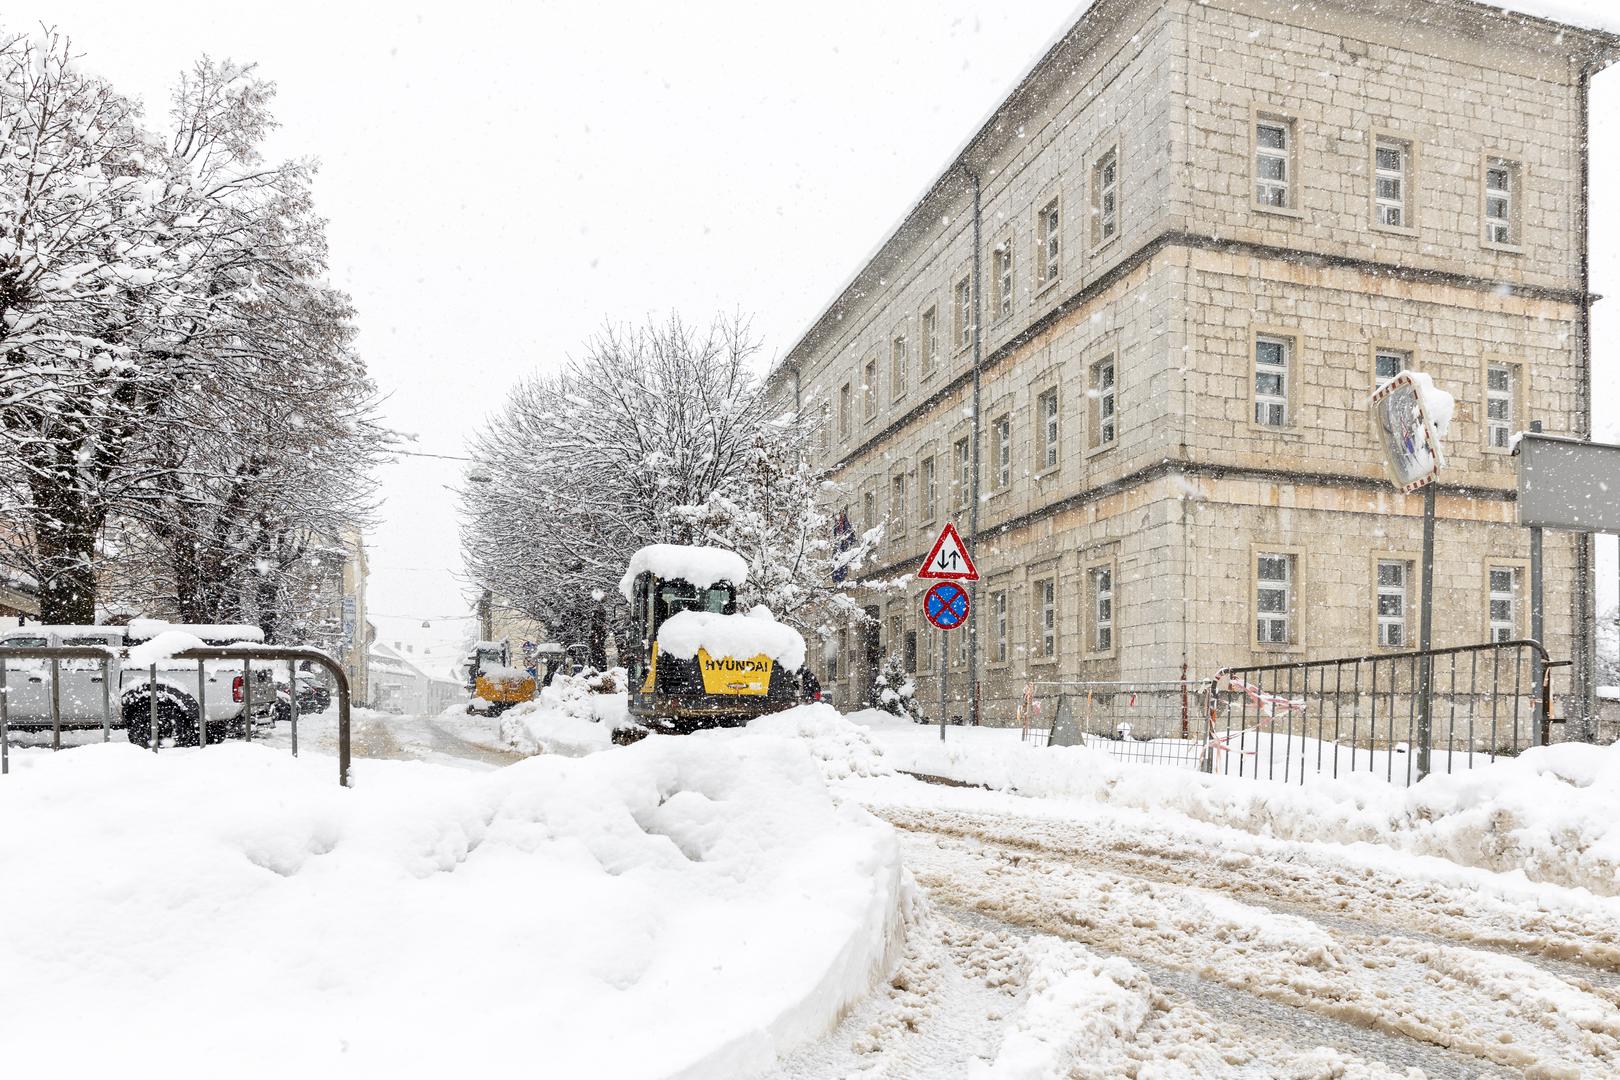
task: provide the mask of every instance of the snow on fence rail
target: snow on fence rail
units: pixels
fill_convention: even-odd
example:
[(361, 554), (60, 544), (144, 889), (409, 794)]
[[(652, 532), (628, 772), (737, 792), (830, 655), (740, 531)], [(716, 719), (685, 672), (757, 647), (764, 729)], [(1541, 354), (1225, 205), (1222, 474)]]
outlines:
[[(64, 725), (83, 729), (86, 721), (99, 719), (103, 742), (109, 740), (112, 729), (145, 723), (143, 742), (158, 752), (166, 728), (176, 740), (186, 728), (200, 748), (209, 744), (211, 725), (242, 718), (245, 738), (252, 739), (256, 680), (252, 662), (287, 663), (292, 754), (297, 755), (299, 664), (308, 662), (325, 670), (332, 679), (338, 710), (339, 783), (348, 787), (350, 778), (351, 695), (345, 671), (323, 652), (312, 648), (238, 644), (213, 647), (176, 640), (173, 648), (152, 648), (163, 643), (160, 638), (126, 649), (103, 646), (0, 646), (0, 775), (8, 774), (12, 720), (21, 699), (15, 693), (34, 684), (42, 688), (37, 697), (38, 715), (29, 718), (28, 728), (52, 731), (52, 750), (61, 750)], [(231, 704), (222, 709), (218, 701), (218, 671), (241, 664), (241, 677), (230, 682)], [(88, 695), (76, 684), (64, 690), (64, 681), (82, 673), (100, 686)], [(273, 713), (277, 690), (272, 678), (268, 689)], [(196, 663), (194, 674), (178, 662)], [(120, 706), (114, 709), (114, 683)]]

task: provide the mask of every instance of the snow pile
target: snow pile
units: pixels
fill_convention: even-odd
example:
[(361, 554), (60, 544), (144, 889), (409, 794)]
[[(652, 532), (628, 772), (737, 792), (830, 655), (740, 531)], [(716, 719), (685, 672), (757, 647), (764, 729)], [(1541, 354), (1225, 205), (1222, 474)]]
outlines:
[(1414, 384), (1424, 412), (1432, 427), (1438, 442), (1444, 439), (1454, 414), (1455, 400), (1451, 394), (1438, 388), (1427, 373), (1412, 371), (1404, 371), (1400, 373), (1409, 377)]
[(820, 762), (827, 780), (840, 780), (855, 776), (863, 777), (892, 775), (895, 769), (883, 759), (883, 751), (866, 728), (850, 722), (828, 704), (808, 704), (757, 718), (747, 725), (748, 731), (798, 739), (804, 742), (813, 758)]
[(129, 648), (124, 666), (137, 669), (148, 668), (160, 664), (187, 650), (204, 647), (204, 641), (194, 634), (174, 629), (164, 629), (140, 644)]
[[(767, 1068), (779, 1052), (824, 1031), (888, 969), (898, 946), (902, 877), (894, 832), (853, 805), (835, 803), (804, 748), (784, 739), (734, 731), (725, 738), (665, 738), (579, 760), (544, 755), (492, 772), (465, 772), (420, 763), (357, 761), (355, 788), (339, 788), (325, 756), (300, 759), (242, 743), (156, 756), (117, 742), (50, 756), (0, 785), (0, 818), (34, 826), (0, 831), (0, 874), (12, 919), (0, 939), (0, 1000), (7, 1002), (6, 1068), (16, 1075), (157, 1077), (223, 1075), (238, 1077), (511, 1075), (520, 1071), (593, 1078), (734, 1077)], [(273, 1038), (265, 1033), (265, 1008), (276, 1010)]]
[[(558, 754), (577, 757), (610, 748), (612, 728), (629, 723), (627, 692), (595, 693), (589, 687), (603, 676), (586, 678), (558, 673), (536, 699), (516, 706), (501, 717), (499, 748), (525, 754)], [(623, 669), (615, 669), (612, 685), (623, 685)]]
[(1521, 870), (1532, 879), (1586, 888), (1601, 895), (1620, 895), (1620, 745), (1558, 744), (1451, 774), (1436, 773), (1410, 788), (1395, 786), (1372, 774), (1311, 775), (1302, 786), (1118, 760), (1101, 750), (1085, 747), (1038, 748), (1020, 741), (1017, 729), (951, 728), (942, 744), (935, 728), (910, 724), (876, 709), (850, 717), (870, 730), (894, 768), (1031, 796), (1074, 797), (1147, 810), (1177, 812), (1196, 819), (1290, 840), (1377, 843), (1491, 870)]
[(132, 619), (126, 628), (130, 640), (153, 639), (166, 632), (179, 631), (207, 641), (222, 642), (264, 642), (264, 634), (261, 627), (247, 624), (174, 624), (158, 619)]
[(659, 652), (681, 659), (692, 659), (703, 648), (711, 657), (747, 660), (763, 655), (795, 672), (803, 666), (806, 648), (802, 635), (790, 626), (777, 622), (766, 608), (759, 606), (746, 615), (723, 615), (706, 612), (684, 611), (669, 617), (658, 629)]
[(646, 571), (662, 579), (682, 579), (699, 589), (705, 589), (718, 583), (741, 585), (747, 581), (747, 564), (743, 558), (730, 550), (716, 547), (657, 544), (644, 547), (634, 553), (619, 586), (621, 595), (628, 601), (632, 598), (635, 579)]

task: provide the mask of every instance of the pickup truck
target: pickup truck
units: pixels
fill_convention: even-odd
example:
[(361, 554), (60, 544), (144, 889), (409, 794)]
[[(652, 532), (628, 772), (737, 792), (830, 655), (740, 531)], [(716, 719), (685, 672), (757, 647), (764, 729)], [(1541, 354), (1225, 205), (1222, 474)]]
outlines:
[[(129, 661), (128, 650), (168, 630), (188, 633), (210, 646), (261, 642), (263, 632), (252, 626), (170, 624), (156, 620), (133, 620), (128, 627), (35, 625), (0, 632), (0, 647), (31, 648), (86, 645), (106, 650), (115, 687), (109, 694), (100, 659), (57, 660), (58, 697), (62, 730), (98, 729), (103, 725), (104, 711), (110, 705), (110, 726), (124, 730), (130, 742), (150, 746), (153, 684), (151, 665)], [(272, 663), (259, 660), (252, 665), (252, 706), (249, 714), (243, 664), (231, 661), (204, 661), (203, 694), (210, 742), (248, 735), (250, 723), (254, 728), (273, 727), (277, 695)], [(198, 662), (166, 659), (157, 661), (156, 695), (160, 738), (173, 738), (176, 745), (197, 745)], [(8, 659), (6, 667), (7, 726), (14, 731), (51, 731), (51, 660)]]

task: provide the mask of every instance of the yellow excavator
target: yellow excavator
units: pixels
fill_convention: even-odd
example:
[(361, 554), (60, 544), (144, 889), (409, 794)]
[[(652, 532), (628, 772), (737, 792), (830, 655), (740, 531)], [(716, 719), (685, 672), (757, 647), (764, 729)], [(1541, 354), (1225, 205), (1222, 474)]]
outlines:
[(514, 705), (534, 699), (538, 693), (539, 683), (536, 677), (527, 670), (510, 666), (510, 645), (504, 641), (479, 641), (467, 660), (467, 687), (473, 699), (466, 708), (469, 714), (498, 715)]

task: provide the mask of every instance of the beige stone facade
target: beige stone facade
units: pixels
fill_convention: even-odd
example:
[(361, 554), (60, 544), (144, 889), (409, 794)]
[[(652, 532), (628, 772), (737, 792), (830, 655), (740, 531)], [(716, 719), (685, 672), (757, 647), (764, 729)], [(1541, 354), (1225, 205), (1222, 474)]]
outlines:
[[(1221, 665), (1365, 653), (1415, 642), (1422, 499), (1390, 486), (1368, 420), (1367, 395), (1392, 366), (1424, 370), (1459, 400), (1438, 500), (1435, 644), (1476, 643), (1505, 628), (1489, 618), (1492, 580), (1513, 582), (1513, 634), (1528, 635), (1527, 531), (1517, 526), (1507, 434), (1540, 419), (1551, 433), (1586, 435), (1589, 385), (1582, 340), (1580, 83), (1615, 56), (1617, 40), (1454, 0), (1416, 6), (1395, 0), (1335, 0), (1305, 6), (1274, 0), (1100, 0), (1033, 70), (776, 370), (775, 389), (825, 418), (823, 449), (857, 528), (886, 523), (874, 577), (910, 573), (945, 520), (969, 527), (964, 467), (972, 431), (974, 181), (979, 182), (981, 403), (977, 616), (984, 723), (1010, 722), (1023, 683), (1031, 678), (1147, 680), (1206, 675)], [(836, 701), (860, 701), (880, 653), (900, 652), (924, 675), (937, 675), (941, 640), (920, 616), (921, 583), (868, 597), (878, 628), (836, 632), (819, 655)], [(1573, 536), (1547, 534), (1547, 648), (1562, 657), (1583, 649), (1591, 602), (1589, 557)], [(1400, 618), (1377, 617), (1381, 560), (1403, 596)], [(966, 650), (951, 642), (952, 677), (966, 687)], [(1286, 579), (1285, 611), (1274, 602), (1277, 576)]]

